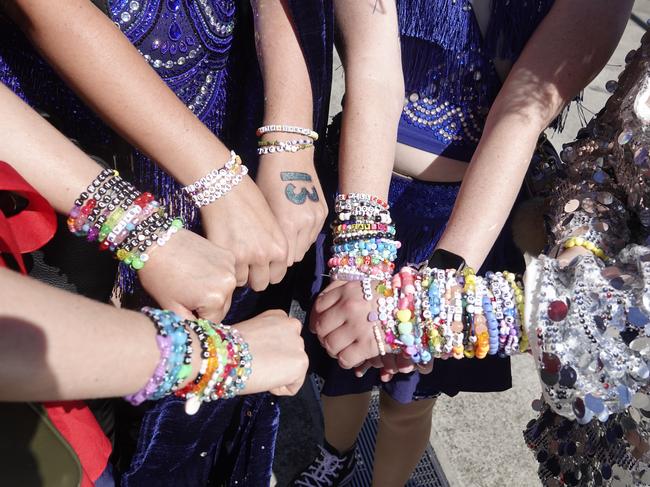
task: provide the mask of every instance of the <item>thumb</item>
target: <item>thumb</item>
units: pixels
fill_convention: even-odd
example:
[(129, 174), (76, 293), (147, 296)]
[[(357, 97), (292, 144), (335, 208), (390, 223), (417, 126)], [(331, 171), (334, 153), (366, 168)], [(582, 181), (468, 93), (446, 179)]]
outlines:
[(189, 320), (195, 320), (197, 317), (193, 314), (191, 310), (182, 305), (177, 303), (173, 303), (166, 308), (174, 312), (184, 319)]

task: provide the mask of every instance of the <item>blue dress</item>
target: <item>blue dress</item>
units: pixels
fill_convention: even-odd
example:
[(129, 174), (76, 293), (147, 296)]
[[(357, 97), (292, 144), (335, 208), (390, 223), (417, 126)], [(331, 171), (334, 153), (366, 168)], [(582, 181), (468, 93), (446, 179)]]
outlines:
[[(183, 102), (223, 141), (242, 155), (254, 174), (256, 166), (254, 130), (261, 122), (263, 106), (261, 80), (254, 47), (252, 24), (248, 3), (222, 0), (95, 0)], [(278, 402), (268, 394), (257, 394), (205, 404), (195, 416), (186, 416), (179, 398), (168, 398), (135, 411), (121, 402), (116, 405), (120, 411), (115, 436), (116, 478), (122, 486), (268, 485), (278, 424)], [(180, 213), (191, 228), (201, 229), (197, 212), (178, 196), (178, 185), (147, 158), (114, 134), (69, 90), (14, 26), (0, 17), (0, 80), (30, 105), (47, 114), (55, 125), (88, 152), (116, 166), (141, 189), (151, 190), (176, 214)], [(330, 0), (290, 0), (290, 6), (308, 64), (315, 104), (314, 128), (323, 131), (327, 115), (320, 107), (328, 107), (331, 70), (332, 13)], [(258, 313), (261, 307), (256, 293), (241, 291), (235, 298), (226, 322), (236, 322)], [(135, 286), (134, 276), (123, 272), (120, 277), (123, 288)], [(130, 432), (127, 417), (136, 417), (135, 429)], [(63, 225), (58, 239), (67, 233)], [(109, 272), (104, 281), (113, 279)], [(278, 300), (271, 300), (275, 308)]]
[[(499, 58), (515, 61), (536, 28), (552, 6), (553, 0), (531, 0), (526, 2), (492, 1), (490, 22), (484, 37), (481, 32), (470, 2), (466, 0), (397, 0), (406, 95), (398, 130), (398, 142), (453, 159), (469, 162), (481, 136), (485, 119), (501, 85), (493, 60)], [(336, 361), (329, 357), (312, 334), (307, 331), (304, 335), (308, 347), (312, 370), (324, 379), (323, 394), (333, 396), (366, 392), (379, 385), (396, 400), (403, 403), (444, 393), (451, 396), (461, 391), (484, 392), (505, 390), (511, 387), (510, 360), (490, 355), (484, 359), (436, 360), (431, 374), (421, 376), (417, 373), (396, 375), (388, 384), (381, 383), (377, 369), (371, 369), (359, 380), (352, 371), (341, 369)], [(460, 183), (433, 183), (395, 176), (391, 180), (388, 198), (402, 248), (398, 254), (397, 267), (410, 263), (420, 263), (430, 256), (443, 232), (450, 216), (460, 187)], [(507, 223), (480, 271), (507, 269), (514, 272), (524, 272), (524, 261), (512, 239), (510, 228)], [(336, 173), (340, 120), (335, 120), (328, 133), (330, 160), (323, 165), (325, 191), (332, 199), (337, 190)], [(317, 243), (316, 270), (311, 289), (313, 297), (322, 287), (330, 245), (329, 234), (322, 232)]]

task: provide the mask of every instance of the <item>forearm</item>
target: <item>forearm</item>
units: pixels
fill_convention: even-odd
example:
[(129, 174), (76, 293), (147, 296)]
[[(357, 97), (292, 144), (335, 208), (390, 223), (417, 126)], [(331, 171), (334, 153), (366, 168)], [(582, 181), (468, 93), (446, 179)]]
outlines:
[[(156, 343), (154, 326), (144, 315), (106, 305), (56, 289), (8, 270), (0, 268), (0, 366), (0, 401), (30, 401), (65, 400), (121, 396), (135, 392), (145, 384), (153, 372), (160, 356)], [(198, 357), (194, 362), (194, 375), (198, 370)]]
[(14, 0), (8, 4), (9, 13), (44, 56), (70, 86), (115, 130), (161, 165), (182, 184), (188, 184), (203, 176), (212, 169), (223, 164), (229, 158), (229, 151), (193, 114), (175, 95), (110, 20), (87, 0), (68, 0), (64, 2), (53, 2), (46, 0)]
[(67, 213), (71, 208), (76, 198), (102, 170), (100, 166), (15, 95), (5, 85), (0, 84), (0, 159), (10, 164), (33, 186), (43, 195), (58, 212)]
[(558, 0), (529, 42), (513, 68), (490, 111), (480, 143), (465, 176), (457, 202), (439, 246), (463, 256), (470, 266), (480, 267), (500, 232), (514, 203), (528, 166), (539, 135), (573, 97), (590, 82), (603, 66), (615, 48), (625, 25), (633, 2), (613, 0)]
[(392, 0), (336, 0), (335, 5), (336, 18), (341, 34), (346, 86), (339, 154), (339, 190), (344, 193), (354, 192), (369, 193), (386, 200), (394, 161), (397, 135), (397, 127), (403, 104), (404, 91), (396, 7)]
[(293, 125), (309, 128), (313, 127), (313, 103), (311, 85), (306, 63), (291, 16), (287, 0), (251, 0), (255, 11), (255, 22), (258, 57), (264, 82), (265, 103), (264, 124), (278, 124)]

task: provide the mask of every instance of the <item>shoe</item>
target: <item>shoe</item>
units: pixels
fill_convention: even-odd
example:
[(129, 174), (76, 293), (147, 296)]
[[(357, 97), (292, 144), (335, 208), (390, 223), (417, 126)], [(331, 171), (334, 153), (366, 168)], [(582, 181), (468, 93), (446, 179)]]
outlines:
[(344, 455), (339, 454), (333, 447), (326, 443), (324, 446), (319, 446), (319, 455), (290, 483), (290, 487), (343, 487), (349, 484), (352, 480), (354, 476), (356, 468), (356, 448), (354, 448)]

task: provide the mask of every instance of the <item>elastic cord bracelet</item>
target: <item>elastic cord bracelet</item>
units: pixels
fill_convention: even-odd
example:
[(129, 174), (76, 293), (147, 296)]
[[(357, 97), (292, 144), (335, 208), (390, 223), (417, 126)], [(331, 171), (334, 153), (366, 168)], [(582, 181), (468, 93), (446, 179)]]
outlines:
[(147, 400), (159, 399), (170, 393), (180, 384), (185, 381), (191, 372), (192, 341), (188, 331), (183, 327), (181, 318), (173, 312), (145, 307), (141, 311), (152, 321), (157, 331), (156, 342), (160, 351), (161, 357), (159, 362), (155, 369), (153, 374), (144, 387), (134, 394), (126, 396), (125, 400), (136, 406)]
[(76, 235), (84, 237), (90, 242), (99, 241), (99, 249), (112, 251), (120, 261), (136, 270), (142, 269), (148, 259), (148, 250), (160, 235), (168, 236), (169, 227), (182, 228), (182, 221), (169, 218), (151, 193), (140, 193), (130, 184), (119, 177), (119, 172), (112, 170), (103, 170), (77, 199), (68, 216), (67, 224), (70, 231)]
[(258, 128), (255, 134), (259, 137), (267, 133), (285, 133), (302, 135), (308, 137), (314, 141), (318, 140), (319, 136), (318, 133), (311, 129), (296, 126), (277, 124), (272, 125), (266, 125)]
[(210, 204), (224, 196), (241, 182), (248, 172), (248, 168), (242, 164), (240, 157), (232, 150), (229, 159), (223, 167), (211, 171), (205, 176), (191, 184), (182, 188), (182, 192), (191, 199), (197, 209)]

